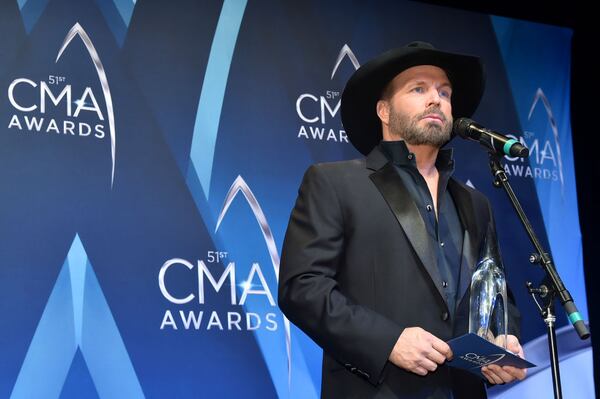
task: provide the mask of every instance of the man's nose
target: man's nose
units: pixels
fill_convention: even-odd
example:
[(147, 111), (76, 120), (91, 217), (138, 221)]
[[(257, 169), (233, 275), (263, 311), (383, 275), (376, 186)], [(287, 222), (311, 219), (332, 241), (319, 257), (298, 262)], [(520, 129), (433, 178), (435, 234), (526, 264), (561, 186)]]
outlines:
[(441, 102), (441, 98), (437, 89), (433, 88), (429, 90), (428, 97), (428, 106), (431, 105), (439, 105)]

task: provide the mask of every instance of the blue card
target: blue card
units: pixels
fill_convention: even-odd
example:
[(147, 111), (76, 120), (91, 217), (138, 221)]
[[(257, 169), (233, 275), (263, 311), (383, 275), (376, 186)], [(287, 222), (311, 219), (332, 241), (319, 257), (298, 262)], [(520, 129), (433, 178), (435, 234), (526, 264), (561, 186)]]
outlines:
[(495, 364), (501, 366), (513, 366), (519, 368), (526, 368), (535, 367), (537, 366), (505, 349), (489, 342), (476, 334), (471, 333), (455, 338), (447, 342), (451, 348), (453, 353), (453, 359), (445, 364), (449, 366), (463, 369), (471, 372), (485, 379), (481, 371), (481, 367), (488, 365)]

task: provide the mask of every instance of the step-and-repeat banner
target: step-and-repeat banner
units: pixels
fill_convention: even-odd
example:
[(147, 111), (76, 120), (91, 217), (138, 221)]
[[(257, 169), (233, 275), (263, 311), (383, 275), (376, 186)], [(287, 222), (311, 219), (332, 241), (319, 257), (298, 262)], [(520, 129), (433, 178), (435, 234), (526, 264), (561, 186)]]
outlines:
[[(302, 175), (310, 163), (357, 158), (340, 121), (340, 95), (347, 79), (358, 66), (385, 50), (419, 39), (445, 50), (481, 55), (487, 70), (487, 90), (474, 119), (494, 129), (511, 134), (531, 149), (529, 160), (506, 159), (505, 168), (538, 234), (551, 252), (565, 282), (587, 318), (569, 116), (570, 30), (407, 1), (307, 1), (3, 0), (0, 11), (0, 397), (28, 398), (245, 397), (317, 398), (320, 390), (321, 349), (285, 319), (277, 306), (277, 283), (281, 244)], [(508, 277), (523, 314), (523, 342), (537, 343), (546, 329), (525, 289), (525, 281), (540, 282), (543, 272), (527, 262), (532, 248), (505, 195), (492, 186), (486, 153), (475, 144), (456, 140), (457, 176), (491, 197)], [(590, 344), (573, 341), (562, 354), (564, 362), (576, 358), (578, 381), (563, 376), (564, 386), (576, 385), (592, 398)], [(522, 386), (538, 379), (550, 386), (544, 353)], [(520, 397), (494, 388), (489, 395)], [(567, 324), (561, 310), (558, 326)]]

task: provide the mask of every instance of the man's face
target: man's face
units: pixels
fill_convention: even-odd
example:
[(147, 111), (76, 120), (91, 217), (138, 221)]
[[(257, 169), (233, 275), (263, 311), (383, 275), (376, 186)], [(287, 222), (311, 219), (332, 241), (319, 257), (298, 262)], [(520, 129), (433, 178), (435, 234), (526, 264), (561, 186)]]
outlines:
[(384, 131), (384, 140), (395, 140), (402, 139), (412, 145), (427, 145), (440, 147), (450, 139), (452, 129), (451, 86), (446, 74), (441, 68), (429, 65), (410, 67), (397, 75), (390, 83), (384, 93), (384, 97), (378, 104), (378, 113), (382, 121), (388, 127)]

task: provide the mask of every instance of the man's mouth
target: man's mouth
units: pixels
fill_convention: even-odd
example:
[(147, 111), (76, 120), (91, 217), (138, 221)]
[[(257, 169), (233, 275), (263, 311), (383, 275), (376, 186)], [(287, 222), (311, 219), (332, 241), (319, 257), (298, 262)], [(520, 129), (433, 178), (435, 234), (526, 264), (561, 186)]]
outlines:
[(444, 121), (443, 117), (437, 114), (429, 114), (422, 117), (422, 119), (438, 121), (438, 122), (443, 123)]

